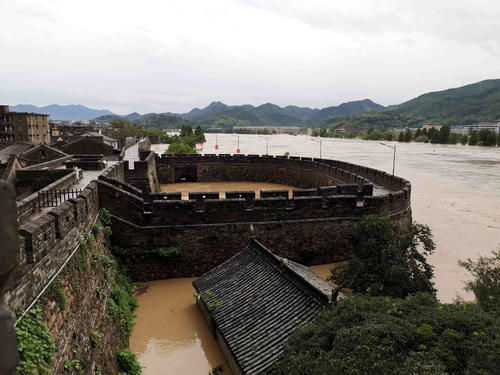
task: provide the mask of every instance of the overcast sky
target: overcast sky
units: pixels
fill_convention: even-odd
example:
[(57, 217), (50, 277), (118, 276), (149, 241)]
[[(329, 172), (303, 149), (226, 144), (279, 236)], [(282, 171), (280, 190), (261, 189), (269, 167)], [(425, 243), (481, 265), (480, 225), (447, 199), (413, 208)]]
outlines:
[(229, 104), (259, 104), (270, 102), (283, 106), (290, 104), (320, 108), (354, 100), (369, 98), (383, 105), (397, 104), (426, 92), (445, 89), (492, 78), (500, 78), (500, 1), (496, 0), (300, 0), (198, 0), (157, 1), (139, 0), (0, 0), (0, 104), (81, 104), (118, 113), (141, 112), (183, 112), (195, 107), (203, 107), (216, 99)]

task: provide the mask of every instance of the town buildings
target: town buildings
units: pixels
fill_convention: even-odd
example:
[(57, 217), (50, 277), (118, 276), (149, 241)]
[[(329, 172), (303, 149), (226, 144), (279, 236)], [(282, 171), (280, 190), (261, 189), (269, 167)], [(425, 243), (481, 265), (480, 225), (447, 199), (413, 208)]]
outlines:
[(36, 144), (49, 144), (50, 142), (49, 128), (48, 121), (49, 115), (45, 114), (41, 114), (24, 112), (10, 112), (8, 105), (0, 105), (0, 142), (30, 142)]
[(451, 131), (452, 133), (456, 133), (464, 135), (468, 135), (475, 131), (479, 131), (483, 129), (487, 129), (488, 130), (496, 133), (500, 133), (500, 123), (481, 123), (477, 124), (456, 126), (451, 127)]

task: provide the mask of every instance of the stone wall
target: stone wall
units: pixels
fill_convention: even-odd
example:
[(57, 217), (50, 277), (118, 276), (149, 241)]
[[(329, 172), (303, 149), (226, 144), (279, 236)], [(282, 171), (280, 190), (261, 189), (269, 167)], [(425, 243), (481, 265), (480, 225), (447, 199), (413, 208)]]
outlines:
[[(28, 219), (34, 214), (38, 213), (38, 191), (17, 202), (18, 221), (23, 222)], [(41, 191), (58, 190), (63, 190), (68, 188), (74, 184), (76, 180), (76, 172), (68, 170), (59, 170), (64, 173), (64, 177), (63, 177), (44, 187)], [(45, 169), (39, 172), (47, 172)], [(18, 172), (29, 172), (23, 170)], [(81, 170), (80, 173), (80, 178), (81, 176)], [(29, 171), (34, 172), (36, 171)]]
[(159, 184), (157, 174), (157, 168), (156, 166), (154, 152), (139, 150), (140, 161), (134, 161), (133, 168), (130, 167), (128, 160), (125, 164), (124, 175), (126, 181), (146, 193), (159, 191)]
[[(110, 258), (110, 254), (101, 234), (87, 250), (75, 255), (58, 277), (58, 282), (61, 288), (59, 292), (65, 295), (65, 305), (63, 309), (45, 293), (40, 300), (46, 322), (57, 349), (50, 367), (54, 374), (69, 373), (63, 369), (66, 362), (77, 360), (86, 374), (94, 374), (99, 371), (104, 374), (114, 374), (118, 373), (115, 355), (117, 351), (128, 345), (122, 337), (117, 323), (108, 316), (108, 303), (113, 287), (114, 278), (110, 270), (105, 271), (101, 265), (93, 260), (94, 256)], [(94, 340), (90, 339), (94, 334)]]
[[(141, 196), (126, 183), (109, 180), (98, 181), (100, 206), (107, 208), (113, 215), (113, 240), (123, 248), (122, 259), (129, 264), (135, 278), (141, 280), (200, 275), (226, 260), (244, 247), (250, 235), (250, 223), (257, 231), (257, 239), (279, 255), (308, 265), (329, 263), (347, 259), (354, 249), (354, 238), (359, 218), (369, 214), (389, 213), (401, 225), (411, 223), (410, 195), (411, 187), (408, 181), (379, 171), (337, 161), (315, 160), (308, 158), (283, 158), (221, 155), (221, 157), (181, 156), (157, 159), (160, 181), (175, 181), (181, 175), (191, 173), (194, 180), (239, 180), (245, 178), (256, 181), (274, 182), (277, 170), (283, 171), (279, 178), (286, 178), (287, 171), (296, 185), (314, 188), (294, 190), (293, 197), (289, 199), (287, 191), (274, 191), (263, 194), (264, 198), (256, 199), (253, 192), (226, 192), (227, 199), (218, 199), (219, 193), (192, 193), (189, 200), (180, 200), (179, 194), (160, 193)], [(163, 257), (155, 249), (170, 247), (181, 249), (181, 255), (168, 258)], [(372, 179), (388, 193), (374, 196)], [(329, 183), (335, 179), (335, 185), (319, 186), (314, 184)]]
[(184, 179), (188, 181), (208, 182), (227, 181), (247, 181), (268, 182), (293, 186), (306, 189), (322, 186), (329, 186), (347, 183), (369, 183), (365, 179), (344, 169), (338, 169), (324, 163), (320, 163), (309, 158), (293, 158), (251, 155), (209, 155), (171, 156), (163, 155), (156, 160), (157, 172), (160, 184), (165, 184), (179, 182)]
[[(199, 276), (225, 261), (245, 247), (251, 235), (249, 223), (240, 223), (157, 226), (140, 227), (117, 217), (112, 217), (113, 243), (123, 248), (120, 257), (129, 267), (135, 280), (143, 281), (179, 277)], [(276, 254), (306, 265), (324, 264), (347, 260), (354, 250), (354, 241), (359, 217), (339, 217), (339, 218), (285, 221), (257, 222), (253, 223), (257, 239)], [(181, 251), (180, 256), (165, 258), (154, 251), (156, 248), (178, 247)], [(392, 215), (401, 225), (411, 223), (411, 209)]]

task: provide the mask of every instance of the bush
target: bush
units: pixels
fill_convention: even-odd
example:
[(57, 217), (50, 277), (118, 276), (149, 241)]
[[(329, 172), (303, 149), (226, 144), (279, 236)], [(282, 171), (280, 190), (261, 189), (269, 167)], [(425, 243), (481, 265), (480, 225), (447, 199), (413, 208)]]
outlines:
[(495, 374), (500, 365), (500, 358), (498, 351), (500, 332), (500, 317), (484, 311), (477, 305), (471, 303), (449, 304), (440, 304), (432, 294), (420, 293), (403, 299), (384, 297), (355, 296), (334, 307), (321, 311), (315, 321), (295, 331), (285, 345), (283, 358), (276, 365), (276, 374), (324, 375), (358, 374), (389, 375), (431, 374), (435, 375), (456, 374)]
[(51, 300), (56, 302), (56, 304), (60, 310), (65, 310), (66, 306), (66, 295), (61, 283), (59, 277), (56, 277), (49, 286), (44, 294), (44, 298)]
[(350, 288), (356, 293), (367, 293), (371, 295), (385, 295), (402, 298), (418, 292), (424, 292), (435, 293), (433, 281), (433, 267), (427, 263), (426, 258), (434, 251), (435, 247), (429, 227), (415, 223), (411, 225), (403, 232), (386, 216), (369, 215), (362, 218), (359, 222), (355, 242), (355, 251), (348, 264), (332, 270), (332, 280), (341, 287)]
[(105, 208), (101, 208), (99, 211), (99, 218), (100, 222), (106, 226), (111, 224), (111, 215), (107, 209)]
[(116, 355), (120, 372), (123, 372), (128, 375), (140, 375), (142, 372), (142, 368), (138, 362), (135, 354), (128, 349), (123, 349), (116, 353)]
[(105, 239), (109, 241), (112, 234), (112, 232), (111, 227), (107, 226), (106, 226), (103, 231), (104, 237)]
[(136, 298), (133, 296), (134, 288), (128, 279), (123, 274), (117, 274), (117, 281), (114, 285), (111, 295), (111, 300), (109, 300), (108, 311), (110, 316), (117, 319), (122, 337), (126, 340), (130, 335), (134, 326), (134, 320), (135, 316), (132, 312), (137, 308), (138, 304)]
[(90, 339), (92, 347), (95, 348), (97, 347), (99, 343), (102, 336), (101, 333), (97, 331), (93, 331), (90, 336)]
[(70, 360), (64, 363), (64, 370), (68, 372), (75, 372), (79, 374), (83, 374), (84, 371), (82, 366), (79, 360)]
[(151, 251), (154, 253), (158, 255), (163, 258), (170, 258), (179, 256), (181, 253), (181, 249), (177, 247), (169, 247), (165, 248), (157, 248)]
[(493, 251), (491, 257), (485, 257), (481, 256), (476, 262), (469, 259), (459, 262), (460, 265), (468, 270), (474, 276), (474, 280), (467, 283), (466, 285), (466, 289), (473, 292), (477, 301), (484, 310), (500, 313), (500, 251)]
[(99, 225), (98, 224), (94, 224), (92, 227), (92, 233), (95, 238), (97, 238), (100, 234), (101, 233), (103, 228)]

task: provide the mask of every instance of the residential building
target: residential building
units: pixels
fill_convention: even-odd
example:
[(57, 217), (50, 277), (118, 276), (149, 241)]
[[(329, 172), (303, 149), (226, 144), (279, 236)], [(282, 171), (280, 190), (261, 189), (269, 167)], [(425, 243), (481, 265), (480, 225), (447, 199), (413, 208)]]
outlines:
[(500, 123), (481, 123), (477, 124), (456, 126), (451, 127), (451, 131), (452, 133), (456, 133), (464, 135), (468, 135), (475, 131), (479, 132), (480, 130), (485, 129), (492, 131), (496, 133), (500, 133)]
[(34, 144), (46, 144), (50, 143), (50, 138), (48, 122), (49, 115), (45, 114), (22, 112), (10, 112), (8, 105), (0, 105), (0, 142), (30, 142)]
[(427, 123), (422, 126), (423, 129), (427, 129), (428, 130), (433, 128), (437, 130), (440, 130), (443, 126), (444, 125), (440, 124)]

